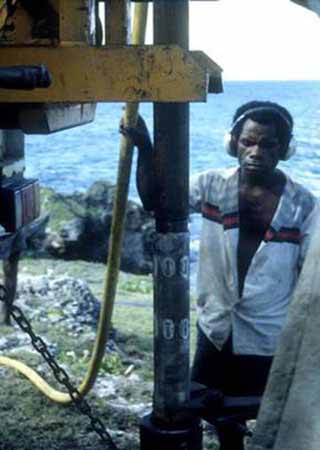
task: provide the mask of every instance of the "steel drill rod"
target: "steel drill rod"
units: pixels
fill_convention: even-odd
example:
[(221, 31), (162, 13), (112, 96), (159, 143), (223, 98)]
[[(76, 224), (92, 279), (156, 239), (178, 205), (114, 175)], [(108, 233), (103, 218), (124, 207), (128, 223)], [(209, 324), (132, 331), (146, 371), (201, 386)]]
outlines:
[[(156, 220), (157, 238), (155, 248), (155, 271), (154, 275), (155, 289), (154, 299), (155, 311), (154, 329), (155, 333), (155, 371), (154, 416), (166, 423), (172, 424), (181, 420), (181, 416), (188, 401), (189, 385), (189, 262), (188, 208), (189, 151), (189, 104), (166, 104), (156, 103), (154, 107), (154, 131), (157, 198), (155, 214)], [(154, 5), (154, 44), (177, 44), (188, 49), (188, 1), (182, 0), (169, 3), (162, 0), (155, 0)]]
[[(201, 428), (197, 419), (188, 417), (189, 391), (189, 335), (190, 331), (189, 302), (189, 235), (188, 231), (189, 139), (189, 104), (172, 104), (156, 103), (154, 107), (154, 159), (156, 194), (155, 204), (156, 232), (154, 251), (154, 386), (153, 409), (151, 415), (145, 417), (140, 428), (141, 436), (141, 450), (202, 450), (202, 437)], [(165, 0), (154, 0), (154, 44), (176, 44), (188, 50), (188, 0), (177, 0), (169, 2)]]

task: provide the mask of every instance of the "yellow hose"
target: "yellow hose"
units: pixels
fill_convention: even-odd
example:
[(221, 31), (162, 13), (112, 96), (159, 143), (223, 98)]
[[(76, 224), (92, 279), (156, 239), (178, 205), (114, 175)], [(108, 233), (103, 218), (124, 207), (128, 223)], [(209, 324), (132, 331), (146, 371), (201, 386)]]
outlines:
[[(120, 154), (118, 166), (117, 187), (115, 198), (108, 255), (108, 265), (104, 282), (103, 295), (96, 339), (89, 364), (87, 372), (78, 390), (82, 395), (86, 395), (93, 386), (98, 374), (104, 355), (110, 329), (113, 308), (116, 292), (121, 255), (125, 217), (131, 170), (132, 162), (133, 146), (131, 140), (121, 135)], [(61, 392), (53, 388), (31, 368), (19, 361), (5, 357), (0, 357), (0, 364), (14, 369), (26, 377), (40, 391), (50, 399), (56, 403), (67, 404), (73, 401), (68, 393)], [(135, 9), (132, 42), (135, 46), (144, 43), (147, 18), (148, 4), (146, 3), (135, 4)], [(138, 103), (128, 103), (125, 108), (124, 119), (124, 124), (128, 126), (135, 126), (137, 121), (138, 111)]]

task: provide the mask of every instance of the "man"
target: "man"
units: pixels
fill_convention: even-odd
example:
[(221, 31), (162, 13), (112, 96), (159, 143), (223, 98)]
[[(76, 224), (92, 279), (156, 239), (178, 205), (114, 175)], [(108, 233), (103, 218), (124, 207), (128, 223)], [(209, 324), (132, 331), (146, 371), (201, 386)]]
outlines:
[[(223, 174), (219, 171), (209, 170), (192, 177), (190, 193), (190, 209), (203, 215), (198, 278), (198, 340), (192, 372), (192, 380), (212, 388), (220, 389), (225, 395), (261, 395), (264, 390), (278, 337), (281, 331), (308, 245), (311, 223), (316, 210), (316, 200), (312, 194), (276, 167), (280, 161), (290, 158), (294, 152), (293, 137), (293, 119), (288, 111), (277, 103), (254, 101), (243, 105), (236, 111), (226, 145), (229, 154), (238, 159), (239, 167)], [(128, 132), (139, 148), (138, 171), (138, 189), (145, 207), (150, 210), (153, 204), (154, 190), (152, 172), (152, 144), (140, 120), (140, 130)], [(243, 432), (238, 423), (228, 423), (217, 428), (221, 450), (243, 450)]]

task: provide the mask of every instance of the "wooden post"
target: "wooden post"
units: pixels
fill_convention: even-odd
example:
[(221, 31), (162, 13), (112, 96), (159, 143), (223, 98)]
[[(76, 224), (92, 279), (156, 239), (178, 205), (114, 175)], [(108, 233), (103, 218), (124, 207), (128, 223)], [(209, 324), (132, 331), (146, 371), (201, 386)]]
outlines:
[[(11, 177), (22, 176), (24, 169), (24, 134), (18, 130), (0, 130), (0, 163), (1, 167), (0, 176), (0, 186), (2, 185), (5, 178), (10, 179)], [(17, 285), (18, 267), (20, 253), (18, 248), (14, 248), (7, 258), (3, 262), (3, 266), (4, 286), (6, 287), (8, 294), (8, 303), (12, 304), (15, 298)], [(5, 304), (0, 304), (0, 324), (10, 325), (10, 319), (8, 309)]]
[[(4, 285), (7, 291), (7, 304), (12, 305), (15, 299), (17, 286), (18, 270), (19, 259), (20, 253), (16, 252), (12, 254), (7, 258), (3, 261), (3, 265)], [(2, 303), (0, 305), (0, 324), (8, 325), (12, 324), (11, 323), (9, 312), (6, 304)]]

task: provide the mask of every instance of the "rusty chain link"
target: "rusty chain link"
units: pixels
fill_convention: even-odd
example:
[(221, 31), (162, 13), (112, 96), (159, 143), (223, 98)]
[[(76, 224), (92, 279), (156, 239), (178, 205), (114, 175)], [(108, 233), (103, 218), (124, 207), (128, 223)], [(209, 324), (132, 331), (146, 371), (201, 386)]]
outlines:
[[(32, 345), (35, 349), (44, 359), (50, 367), (56, 380), (66, 388), (74, 404), (81, 413), (89, 418), (92, 429), (98, 434), (103, 442), (109, 445), (111, 450), (119, 450), (100, 418), (96, 417), (92, 412), (91, 406), (75, 386), (71, 383), (70, 378), (66, 371), (56, 362), (47, 345), (41, 337), (35, 334), (30, 323), (20, 308), (12, 304), (7, 304), (10, 314), (22, 331), (29, 335)], [(7, 292), (6, 288), (2, 285), (0, 285), (0, 301), (6, 302)]]

